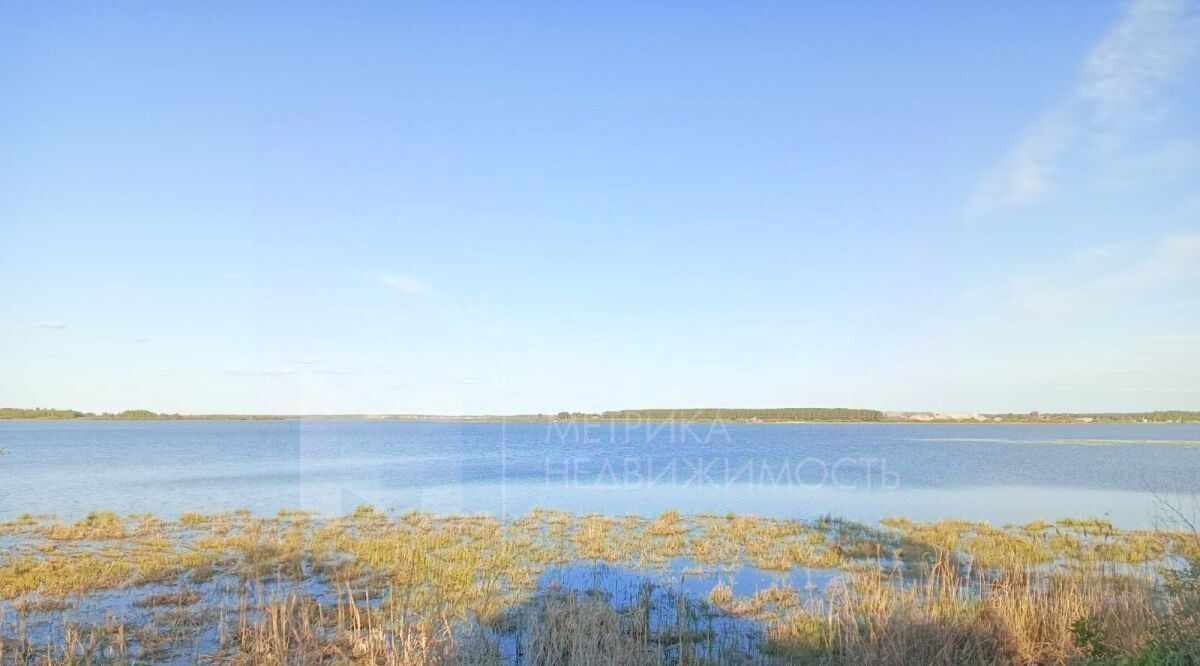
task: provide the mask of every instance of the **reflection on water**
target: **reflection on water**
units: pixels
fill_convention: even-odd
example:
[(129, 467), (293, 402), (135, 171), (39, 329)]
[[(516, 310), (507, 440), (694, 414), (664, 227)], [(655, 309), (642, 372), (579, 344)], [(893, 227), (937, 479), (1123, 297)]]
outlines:
[(1087, 515), (1105, 516), (1128, 528), (1152, 523), (1155, 491), (1170, 495), (1200, 489), (1200, 426), (1188, 424), (807, 424), (765, 425), (341, 421), (193, 422), (0, 422), (0, 447), (10, 452), (0, 460), (0, 519), (28, 512), (76, 517), (94, 509), (171, 514), (244, 508), (267, 515), (285, 507), (341, 514), (364, 502), (397, 511), (416, 508), (447, 512), (523, 513), (534, 507), (648, 515), (673, 507), (687, 512), (744, 513), (806, 518), (834, 514), (864, 521), (898, 514), (922, 520), (956, 516), (1002, 522)]

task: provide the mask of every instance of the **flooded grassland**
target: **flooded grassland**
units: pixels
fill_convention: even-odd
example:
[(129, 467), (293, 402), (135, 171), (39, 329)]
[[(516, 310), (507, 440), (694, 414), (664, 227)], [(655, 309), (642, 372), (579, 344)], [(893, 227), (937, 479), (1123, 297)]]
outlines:
[(1191, 530), (1123, 530), (1097, 519), (1003, 526), (961, 521), (918, 523), (896, 518), (870, 525), (829, 518), (806, 521), (731, 515), (604, 516), (541, 510), (507, 521), (487, 516), (442, 516), (426, 513), (386, 514), (365, 505), (344, 518), (285, 511), (269, 519), (241, 512), (208, 515), (189, 513), (170, 521), (155, 516), (94, 513), (75, 523), (31, 514), (0, 524), (0, 663), (473, 663), (570, 664), (751, 663), (1119, 663), (1124, 658), (1159, 659), (1137, 663), (1193, 663), (1199, 649), (1196, 572), (1200, 541)]

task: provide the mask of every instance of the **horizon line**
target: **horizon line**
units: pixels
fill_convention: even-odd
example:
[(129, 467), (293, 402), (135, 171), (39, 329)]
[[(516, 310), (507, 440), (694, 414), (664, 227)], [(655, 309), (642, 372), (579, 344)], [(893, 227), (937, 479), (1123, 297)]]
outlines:
[[(15, 420), (26, 418), (117, 418), (155, 420), (178, 419), (338, 419), (473, 420), (506, 419), (571, 420), (594, 418), (613, 420), (661, 420), (699, 416), (706, 412), (717, 414), (704, 420), (720, 420), (723, 412), (745, 412), (741, 415), (723, 414), (728, 418), (742, 420), (772, 417), (764, 412), (840, 412), (842, 416), (859, 416), (856, 421), (899, 419), (912, 416), (929, 417), (933, 420), (959, 420), (966, 421), (997, 417), (1023, 418), (1032, 420), (1060, 417), (1129, 417), (1154, 414), (1200, 415), (1200, 410), (1164, 409), (1122, 411), (998, 411), (898, 410), (856, 407), (722, 407), (613, 409), (595, 412), (561, 410), (556, 412), (496, 413), (357, 412), (303, 413), (209, 412), (163, 412), (145, 409), (127, 409), (119, 411), (89, 411), (65, 408), (25, 407), (0, 407), (0, 419)], [(811, 420), (781, 414), (774, 416), (775, 420)], [(877, 419), (860, 418), (869, 415), (879, 415)], [(834, 417), (818, 420), (842, 420)]]

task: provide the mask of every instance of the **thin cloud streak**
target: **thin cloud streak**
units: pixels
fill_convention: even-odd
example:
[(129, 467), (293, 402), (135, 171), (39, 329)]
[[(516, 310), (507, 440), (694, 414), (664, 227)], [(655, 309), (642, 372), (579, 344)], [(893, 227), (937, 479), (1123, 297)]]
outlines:
[(226, 371), (226, 375), (241, 377), (284, 377), (295, 376), (301, 374), (299, 371), (289, 368), (278, 368), (276, 369), (246, 370), (232, 370)]
[(1009, 208), (1031, 205), (1047, 198), (1057, 185), (1061, 161), (1066, 153), (1085, 139), (1111, 152), (1125, 143), (1125, 135), (1137, 126), (1151, 123), (1166, 116), (1169, 105), (1159, 97), (1162, 87), (1180, 74), (1197, 50), (1195, 45), (1200, 37), (1200, 23), (1189, 0), (1134, 0), (1120, 22), (1092, 49), (1084, 64), (1080, 79), (1068, 101), (1044, 113), (1041, 120), (1025, 133), (1001, 164), (987, 172), (966, 205), (970, 217), (984, 216)]
[(425, 294), (428, 290), (425, 284), (413, 278), (386, 273), (378, 273), (373, 277), (377, 282), (403, 293), (414, 294)]
[(988, 174), (978, 188), (968, 207), (971, 215), (983, 215), (1004, 208), (1028, 205), (1040, 200), (1048, 195), (1057, 177), (1059, 157), (1074, 139), (1074, 131), (1056, 115), (1046, 118), (1023, 137), (1002, 165)]
[(228, 370), (225, 374), (229, 376), (242, 377), (260, 377), (269, 378), (292, 377), (341, 376), (360, 376), (365, 374), (362, 370), (349, 368), (334, 368), (311, 370), (302, 370), (288, 367), (280, 368), (255, 369), (247, 370)]
[(1093, 50), (1086, 63), (1079, 96), (1093, 103), (1100, 118), (1112, 118), (1140, 112), (1155, 96), (1159, 88), (1175, 76), (1182, 65), (1196, 51), (1197, 18), (1189, 15), (1190, 6), (1188, 0), (1138, 0), (1132, 4), (1121, 22)]

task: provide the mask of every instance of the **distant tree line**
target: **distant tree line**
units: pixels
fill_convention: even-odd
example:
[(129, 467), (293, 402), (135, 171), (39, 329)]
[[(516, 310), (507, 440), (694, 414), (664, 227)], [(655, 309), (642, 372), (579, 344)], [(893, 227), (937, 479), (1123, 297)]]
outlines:
[(884, 414), (879, 410), (839, 408), (778, 408), (756, 409), (724, 408), (700, 408), (696, 409), (645, 409), (606, 411), (600, 414), (600, 418), (618, 420), (685, 420), (708, 421), (714, 420), (735, 421), (848, 421), (854, 422), (879, 421), (884, 420)]
[(1161, 411), (1118, 413), (1041, 413), (1037, 412), (1025, 413), (993, 414), (984, 415), (989, 417), (998, 418), (1002, 421), (1025, 422), (1035, 421), (1050, 422), (1074, 422), (1087, 421), (1099, 423), (1180, 422), (1200, 422), (1200, 411), (1172, 410)]
[[(718, 408), (696, 408), (692, 409), (640, 409), (608, 411), (595, 413), (561, 411), (554, 416), (533, 415), (509, 417), (518, 420), (585, 420), (590, 419), (664, 421), (671, 420), (749, 422), (753, 421), (772, 422), (804, 421), (813, 422), (873, 422), (904, 419), (889, 419), (882, 411), (867, 409), (833, 408), (780, 408), (758, 409)], [(113, 420), (214, 420), (218, 419), (267, 420), (296, 417), (261, 415), (188, 415), (159, 413), (142, 409), (97, 413), (61, 409), (0, 407), (0, 419), (68, 419), (79, 418)], [(1186, 422), (1200, 422), (1200, 411), (1165, 410), (1161, 411), (1121, 413), (1026, 413), (982, 414), (988, 421), (1015, 422), (1091, 422), (1095, 423)], [(355, 415), (325, 415), (302, 418), (353, 418)]]
[(0, 419), (68, 419), (81, 417), (86, 415), (84, 413), (72, 410), (40, 408), (25, 409), (19, 408), (0, 408)]
[(21, 408), (0, 408), (0, 419), (67, 419), (78, 418), (101, 419), (140, 420), (180, 419), (186, 418), (178, 414), (163, 414), (141, 409), (135, 410), (127, 410), (116, 413), (105, 412), (100, 414), (73, 410), (38, 408), (27, 409)]
[(104, 413), (94, 416), (94, 418), (103, 419), (138, 420), (166, 420), (182, 419), (183, 417), (178, 414), (163, 414), (141, 409), (136, 410), (127, 410), (117, 413)]

